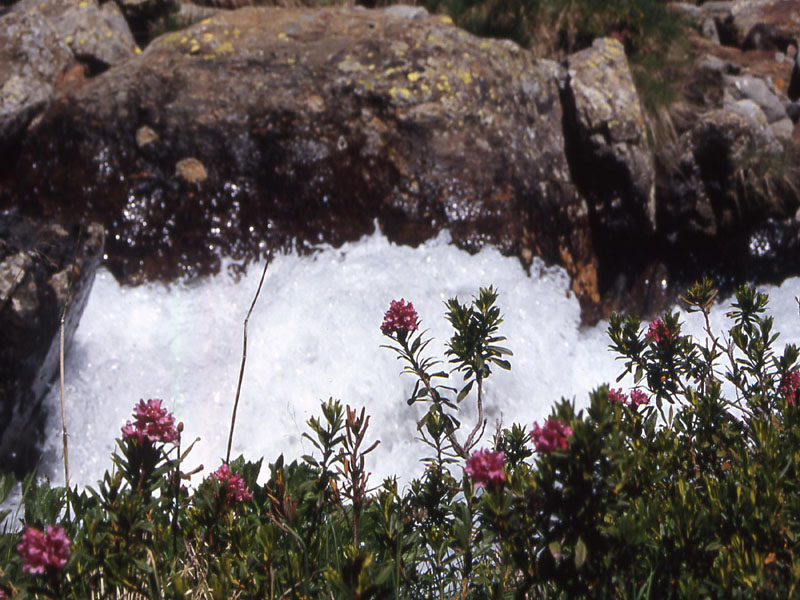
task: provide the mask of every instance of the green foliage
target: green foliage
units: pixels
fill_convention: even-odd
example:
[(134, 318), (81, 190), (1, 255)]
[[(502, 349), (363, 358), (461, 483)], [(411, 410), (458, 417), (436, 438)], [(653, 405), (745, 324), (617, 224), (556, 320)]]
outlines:
[[(456, 416), (467, 397), (477, 402), (491, 366), (508, 367), (497, 330), (502, 321), (494, 289), (482, 289), (469, 306), (447, 301), (447, 318), (456, 330), (445, 351), (452, 367), (474, 390), (466, 392), (441, 384), (451, 373), (432, 372), (440, 361), (422, 355), (429, 343), (415, 325), (385, 331), (406, 372), (418, 380), (410, 402), (425, 402), (429, 408), (419, 425), (422, 439), (433, 451), (423, 475), (401, 490), (393, 478), (370, 490), (364, 460), (378, 442), (368, 444), (369, 417), (332, 399), (321, 404), (321, 416), (310, 418), (306, 435), (315, 452), (287, 464), (282, 455), (266, 469), (264, 484), (258, 484), (262, 463), (237, 458), (226, 467), (236, 482), (209, 477), (190, 491), (182, 465), (188, 451), (167, 444), (121, 440), (112, 460), (114, 467), (93, 490), (67, 490), (28, 478), (23, 484), (25, 526), (61, 525), (72, 541), (67, 565), (38, 575), (23, 571), (19, 534), (6, 530), (0, 536), (0, 590), (17, 598), (247, 598), (415, 599), (420, 598), (792, 598), (800, 578), (800, 426), (798, 350), (792, 343), (779, 350), (766, 294), (740, 287), (730, 310), (731, 327), (721, 336), (711, 330), (709, 314), (717, 293), (707, 279), (692, 287), (683, 298), (690, 316), (701, 320), (706, 335), (699, 341), (682, 333), (681, 314), (668, 312), (645, 327), (634, 317), (613, 317), (609, 326), (610, 341), (634, 387), (627, 393), (604, 384), (592, 393), (584, 410), (563, 399), (553, 407), (552, 416), (570, 428), (567, 447), (534, 451), (527, 427), (516, 424), (494, 436), (492, 452), (503, 452), (505, 481), (482, 488), (466, 472), (463, 461), (482, 437), (482, 423), (462, 442)], [(0, 497), (6, 498), (13, 480), (0, 477)]]

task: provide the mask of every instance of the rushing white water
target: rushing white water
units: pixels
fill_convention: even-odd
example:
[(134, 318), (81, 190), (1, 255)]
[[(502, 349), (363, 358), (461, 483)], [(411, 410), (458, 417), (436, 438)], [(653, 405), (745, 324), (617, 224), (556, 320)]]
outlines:
[[(489, 248), (473, 257), (452, 247), (444, 235), (416, 249), (393, 245), (377, 235), (312, 257), (277, 256), (270, 266), (261, 295), (249, 322), (247, 357), (232, 454), (272, 462), (282, 452), (289, 461), (313, 450), (303, 435), (307, 418), (319, 414), (319, 402), (331, 396), (355, 407), (365, 406), (372, 418), (367, 439), (382, 441), (368, 463), (375, 484), (390, 474), (400, 475), (401, 485), (420, 472), (419, 460), (427, 448), (416, 439), (415, 422), (422, 409), (405, 404), (414, 384), (392, 352), (379, 346), (387, 342), (378, 329), (391, 299), (411, 300), (436, 342), (429, 349), (440, 357), (451, 331), (444, 318), (444, 299), (454, 296), (467, 303), (480, 286), (494, 285), (500, 290), (499, 304), (506, 319), (500, 328), (514, 354), (510, 373), (498, 369), (486, 384), (487, 443), (497, 419), (529, 425), (546, 417), (553, 402), (565, 396), (584, 406), (590, 389), (615, 379), (621, 368), (607, 348), (605, 325), (580, 330), (578, 301), (569, 292), (565, 272), (536, 263), (529, 278), (516, 260)], [(93, 485), (109, 467), (115, 439), (139, 398), (160, 398), (184, 425), (184, 442), (199, 438), (186, 467), (205, 464), (204, 476), (217, 467), (224, 456), (242, 349), (242, 324), (256, 289), (262, 269), (254, 265), (239, 283), (224, 274), (189, 285), (120, 287), (109, 273), (100, 271), (67, 360), (66, 399), (72, 484)], [(769, 290), (784, 342), (800, 340), (800, 324), (794, 299), (798, 279)], [(57, 483), (62, 483), (59, 397), (56, 389), (47, 400), (50, 416), (44, 450), (44, 471)], [(715, 327), (725, 326), (724, 306), (714, 310)], [(688, 331), (700, 331), (697, 317), (687, 315)], [(475, 413), (468, 409), (464, 422), (471, 427)]]

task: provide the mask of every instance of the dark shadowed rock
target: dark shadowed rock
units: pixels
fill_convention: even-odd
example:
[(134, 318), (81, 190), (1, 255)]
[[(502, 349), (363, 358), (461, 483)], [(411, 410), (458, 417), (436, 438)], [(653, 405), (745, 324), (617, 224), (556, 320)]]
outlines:
[[(243, 259), (256, 255), (269, 244), (310, 248), (324, 242), (338, 244), (373, 232), (376, 220), (389, 239), (416, 245), (446, 227), (460, 247), (476, 252), (487, 243), (528, 258), (534, 254), (566, 266), (575, 278), (575, 289), (586, 304), (599, 301), (587, 206), (572, 182), (564, 150), (558, 80), (564, 76), (556, 62), (537, 60), (511, 42), (479, 39), (453, 26), (448, 18), (361, 9), (315, 10), (248, 8), (217, 15), (188, 29), (157, 38), (144, 53), (60, 98), (27, 138), (16, 168), (16, 204), (28, 213), (75, 220), (97, 220), (107, 227), (109, 264), (118, 277), (131, 282), (207, 272), (217, 267), (219, 252)], [(639, 133), (635, 118), (605, 140), (610, 159), (617, 160), (636, 145), (631, 135)], [(644, 167), (632, 173), (624, 201), (647, 201), (648, 184)], [(645, 205), (634, 218), (647, 222)]]
[(39, 407), (50, 383), (58, 372), (60, 349), (60, 321), (64, 306), (68, 302), (65, 323), (65, 346), (69, 344), (89, 296), (96, 269), (102, 257), (103, 235), (101, 226), (65, 226), (52, 222), (42, 222), (7, 214), (0, 214), (0, 329), (2, 336), (0, 347), (0, 472), (14, 471), (20, 476), (35, 466), (37, 458), (36, 449), (40, 436), (43, 417)]
[(746, 251), (746, 239), (751, 226), (771, 216), (769, 206), (753, 206), (744, 201), (740, 182), (759, 175), (750, 171), (759, 158), (778, 155), (782, 149), (769, 126), (766, 117), (760, 107), (751, 100), (740, 100), (703, 115), (693, 129), (683, 135), (679, 143), (685, 151), (681, 158), (678, 171), (675, 175), (671, 192), (663, 205), (662, 215), (664, 232), (672, 243), (703, 239), (710, 242), (715, 236), (742, 239), (742, 252)]

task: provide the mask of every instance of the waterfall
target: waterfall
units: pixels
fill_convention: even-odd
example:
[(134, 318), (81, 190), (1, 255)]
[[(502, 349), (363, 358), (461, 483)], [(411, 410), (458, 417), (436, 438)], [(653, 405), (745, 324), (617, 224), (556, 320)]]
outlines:
[[(311, 257), (277, 255), (270, 265), (261, 295), (249, 321), (247, 359), (231, 456), (273, 462), (282, 452), (289, 461), (313, 450), (303, 436), (308, 418), (319, 414), (319, 402), (332, 397), (359, 409), (363, 405), (372, 417), (367, 439), (382, 441), (367, 463), (374, 485), (388, 475), (399, 475), (401, 487), (419, 473), (426, 447), (416, 439), (415, 422), (423, 409), (405, 403), (415, 384), (393, 352), (379, 347), (389, 341), (378, 330), (391, 299), (412, 301), (432, 342), (429, 353), (441, 357), (451, 330), (444, 318), (444, 300), (456, 295), (464, 304), (483, 286), (494, 285), (501, 292), (498, 302), (505, 319), (499, 330), (514, 353), (511, 372), (496, 370), (486, 384), (487, 446), (498, 422), (531, 424), (546, 418), (552, 404), (563, 396), (585, 407), (590, 390), (607, 381), (612, 383), (623, 367), (609, 351), (604, 322), (592, 328), (581, 328), (578, 301), (570, 292), (566, 272), (534, 260), (529, 277), (515, 258), (504, 257), (491, 247), (473, 256), (452, 247), (446, 233), (417, 248), (395, 246), (377, 234), (337, 249), (329, 248)], [(110, 466), (116, 439), (138, 399), (160, 398), (184, 425), (184, 447), (199, 436), (200, 440), (187, 459), (186, 471), (202, 463), (206, 469), (192, 480), (194, 484), (218, 467), (224, 456), (242, 349), (242, 324), (258, 284), (263, 265), (252, 265), (238, 282), (225, 273), (195, 282), (122, 288), (107, 271), (101, 270), (68, 356), (65, 392), (72, 484), (93, 485)], [(782, 343), (800, 339), (796, 300), (797, 278), (769, 290)], [(56, 385), (46, 401), (49, 413), (42, 471), (56, 483), (63, 484), (58, 390)], [(684, 314), (685, 331), (700, 335), (700, 316)], [(716, 329), (726, 325), (727, 302), (714, 309), (713, 322)], [(466, 399), (462, 418), (469, 430), (476, 419), (471, 400)]]

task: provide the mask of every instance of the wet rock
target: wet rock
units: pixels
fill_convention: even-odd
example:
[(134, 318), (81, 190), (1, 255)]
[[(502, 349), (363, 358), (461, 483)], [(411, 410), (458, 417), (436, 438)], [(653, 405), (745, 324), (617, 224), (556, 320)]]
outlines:
[[(26, 140), (16, 167), (16, 203), (28, 212), (78, 220), (97, 220), (107, 226), (109, 265), (119, 278), (131, 282), (209, 272), (219, 264), (219, 251), (245, 261), (268, 246), (312, 248), (322, 243), (340, 244), (374, 231), (375, 222), (395, 242), (418, 244), (446, 227), (459, 247), (475, 252), (489, 243), (510, 254), (535, 255), (566, 266), (575, 277), (577, 292), (585, 303), (599, 301), (588, 207), (572, 182), (565, 152), (558, 80), (563, 78), (562, 68), (552, 61), (538, 60), (511, 42), (479, 39), (453, 26), (449, 19), (415, 10), (314, 9), (247, 8), (219, 14), (188, 29), (159, 37), (141, 55), (93, 79), (59, 99)], [(652, 174), (639, 150), (640, 112), (621, 109), (631, 97), (613, 87), (615, 97), (602, 106), (581, 104), (586, 135), (598, 135), (588, 128), (612, 126), (604, 141), (592, 147), (592, 158), (612, 164), (628, 177), (621, 202), (637, 207), (636, 222), (652, 228), (649, 200)], [(610, 57), (602, 75), (613, 86), (631, 86), (624, 60), (621, 52)], [(611, 189), (604, 188), (597, 205), (611, 226), (624, 217), (615, 213)], [(576, 82), (582, 99), (595, 82), (577, 61)]]
[(65, 304), (65, 346), (67, 350), (87, 301), (97, 267), (102, 257), (103, 235), (101, 226), (66, 226), (53, 222), (37, 221), (11, 214), (0, 214), (0, 329), (3, 333), (3, 342), (0, 347), (0, 471), (13, 471), (21, 475), (35, 467), (43, 417), (41, 402), (53, 378), (57, 376), (60, 352), (60, 321)]
[(611, 38), (595, 40), (591, 48), (572, 55), (567, 59), (568, 75), (564, 90), (565, 131), (573, 178), (589, 202), (595, 235), (615, 236), (639, 236), (655, 231), (655, 176), (652, 153), (647, 140), (644, 116), (621, 43)]

